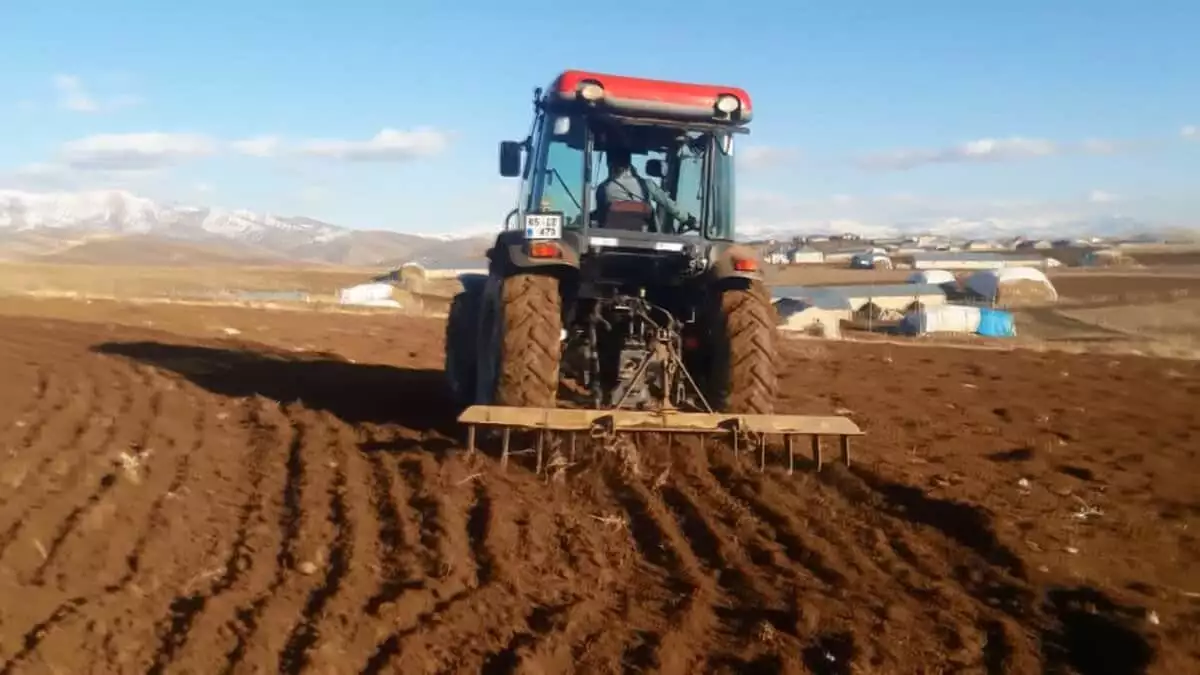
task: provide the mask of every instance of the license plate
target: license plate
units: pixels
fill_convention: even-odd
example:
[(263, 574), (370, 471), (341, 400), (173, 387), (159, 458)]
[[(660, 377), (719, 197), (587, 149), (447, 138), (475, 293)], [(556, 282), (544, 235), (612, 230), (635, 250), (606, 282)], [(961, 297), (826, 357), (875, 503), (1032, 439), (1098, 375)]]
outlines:
[(525, 238), (529, 240), (559, 239), (562, 237), (563, 219), (562, 214), (528, 213), (525, 217)]

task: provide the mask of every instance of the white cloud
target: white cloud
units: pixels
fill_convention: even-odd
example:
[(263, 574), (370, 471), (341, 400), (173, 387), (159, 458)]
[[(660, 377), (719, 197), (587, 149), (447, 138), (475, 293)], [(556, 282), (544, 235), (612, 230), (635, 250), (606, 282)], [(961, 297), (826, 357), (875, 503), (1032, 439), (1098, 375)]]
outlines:
[(1088, 196), (1088, 201), (1095, 204), (1111, 203), (1119, 200), (1119, 196), (1112, 193), (1097, 189), (1091, 191)]
[(0, 170), (0, 187), (7, 187), (25, 190), (70, 190), (118, 188), (123, 189), (141, 189), (158, 178), (160, 174), (154, 169), (124, 170), (113, 170), (94, 168), (81, 170), (64, 163), (45, 162), (28, 164), (9, 171)]
[(0, 183), (22, 188), (34, 188), (39, 189), (71, 187), (73, 183), (71, 179), (71, 172), (69, 168), (55, 163), (31, 163), (6, 172), (0, 173)]
[(1183, 126), (1180, 133), (1183, 138), (1190, 140), (1200, 140), (1200, 127), (1192, 125)]
[(230, 145), (237, 152), (246, 155), (257, 157), (272, 157), (278, 152), (281, 142), (279, 138), (271, 135), (260, 136), (234, 141)]
[(84, 89), (78, 77), (60, 74), (54, 77), (54, 86), (58, 90), (60, 106), (66, 109), (81, 112), (96, 112), (100, 107), (95, 101)]
[(1133, 148), (1137, 144), (1107, 139), (1088, 139), (1078, 143), (1064, 143), (1043, 139), (1019, 137), (1003, 138), (983, 138), (944, 148), (904, 149), (870, 155), (859, 159), (859, 165), (864, 168), (879, 170), (905, 170), (933, 164), (970, 163), (990, 163), (1030, 159), (1072, 154), (1107, 155), (1119, 153)]
[(408, 131), (386, 128), (370, 139), (361, 141), (341, 139), (309, 139), (288, 143), (276, 135), (264, 135), (232, 141), (228, 145), (233, 151), (244, 155), (267, 158), (283, 154), (296, 154), (355, 162), (393, 162), (432, 157), (444, 151), (450, 142), (451, 134), (431, 128), (423, 127)]
[(876, 154), (861, 159), (860, 164), (866, 168), (886, 170), (904, 170), (930, 164), (947, 163), (992, 162), (1053, 155), (1060, 152), (1060, 146), (1049, 140), (1014, 137), (1005, 139), (995, 139), (987, 138), (970, 141), (952, 147), (935, 149), (905, 149)]
[(177, 163), (186, 159), (209, 155), (215, 151), (215, 143), (207, 137), (199, 134), (150, 132), (125, 134), (102, 134), (87, 137), (65, 144), (62, 149), (63, 158), (70, 167), (82, 170), (108, 170), (113, 171), (154, 169)]
[(92, 113), (104, 110), (113, 110), (137, 105), (142, 102), (139, 97), (128, 95), (120, 95), (104, 101), (99, 100), (88, 91), (79, 77), (66, 74), (58, 74), (53, 77), (53, 84), (58, 93), (58, 104), (61, 108), (76, 112)]
[(774, 167), (788, 162), (796, 157), (796, 151), (790, 149), (767, 146), (750, 146), (736, 149), (735, 157), (743, 168), (753, 169)]
[(299, 151), (307, 155), (352, 161), (404, 161), (438, 155), (447, 148), (451, 134), (431, 128), (423, 127), (408, 131), (401, 131), (393, 129), (384, 129), (367, 141), (358, 141), (335, 139), (317, 139), (306, 141), (299, 146)]

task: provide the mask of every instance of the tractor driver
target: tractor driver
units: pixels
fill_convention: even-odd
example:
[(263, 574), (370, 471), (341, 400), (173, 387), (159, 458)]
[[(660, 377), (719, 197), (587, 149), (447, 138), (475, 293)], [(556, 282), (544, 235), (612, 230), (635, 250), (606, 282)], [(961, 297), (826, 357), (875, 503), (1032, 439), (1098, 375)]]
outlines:
[(685, 214), (664, 190), (652, 181), (648, 181), (637, 174), (631, 163), (631, 153), (629, 149), (621, 146), (613, 145), (607, 150), (608, 178), (596, 187), (596, 213), (602, 217), (607, 211), (610, 204), (617, 201), (639, 201), (650, 205), (649, 198), (661, 205), (682, 225), (678, 230), (696, 229), (696, 217), (690, 214)]

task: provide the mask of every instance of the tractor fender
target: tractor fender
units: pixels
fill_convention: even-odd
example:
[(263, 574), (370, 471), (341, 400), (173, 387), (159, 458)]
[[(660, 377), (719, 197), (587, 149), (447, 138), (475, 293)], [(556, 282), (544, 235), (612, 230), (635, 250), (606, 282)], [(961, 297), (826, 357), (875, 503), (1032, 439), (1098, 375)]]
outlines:
[(716, 245), (710, 250), (710, 270), (714, 280), (719, 281), (735, 278), (739, 278), (751, 280), (762, 280), (764, 263), (760, 255), (754, 248), (740, 244), (729, 243)]
[(511, 230), (500, 233), (493, 248), (487, 254), (493, 268), (509, 273), (519, 270), (541, 269), (548, 270), (556, 268), (565, 269), (579, 269), (580, 259), (578, 245), (571, 236), (565, 236), (561, 239), (535, 243), (553, 244), (558, 250), (558, 257), (534, 257), (530, 255), (530, 242), (525, 239), (522, 231)]

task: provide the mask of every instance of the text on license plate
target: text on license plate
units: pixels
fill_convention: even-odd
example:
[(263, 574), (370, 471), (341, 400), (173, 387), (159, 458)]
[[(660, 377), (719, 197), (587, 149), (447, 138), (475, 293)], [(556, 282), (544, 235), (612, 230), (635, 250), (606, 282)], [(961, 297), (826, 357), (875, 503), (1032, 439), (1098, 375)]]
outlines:
[(562, 216), (558, 214), (525, 214), (525, 239), (559, 239), (562, 235)]

